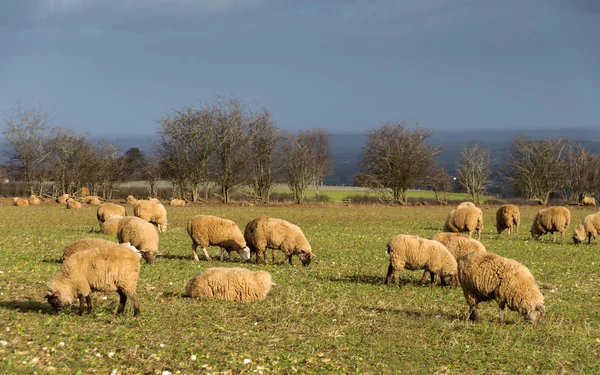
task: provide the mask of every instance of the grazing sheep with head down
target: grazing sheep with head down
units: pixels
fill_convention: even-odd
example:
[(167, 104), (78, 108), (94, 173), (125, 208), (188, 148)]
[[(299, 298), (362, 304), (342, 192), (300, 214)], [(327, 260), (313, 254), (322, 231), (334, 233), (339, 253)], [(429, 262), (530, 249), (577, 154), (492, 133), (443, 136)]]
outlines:
[(170, 205), (173, 206), (177, 206), (181, 207), (186, 205), (186, 204), (185, 200), (176, 198), (174, 198), (170, 201)]
[(577, 227), (574, 231), (573, 236), (574, 243), (578, 244), (584, 241), (587, 236), (588, 239), (588, 244), (591, 244), (592, 237), (597, 244), (597, 236), (600, 229), (600, 212), (595, 214), (587, 215)]
[(126, 216), (126, 211), (124, 207), (120, 205), (112, 203), (103, 203), (98, 207), (97, 212), (97, 219), (99, 223), (101, 231), (102, 229), (102, 224), (106, 221), (113, 217), (122, 217)]
[(79, 202), (71, 198), (69, 198), (66, 203), (66, 208), (69, 209), (80, 209), (82, 206), (83, 205)]
[(13, 200), (13, 205), (16, 206), (22, 207), (29, 206), (29, 201), (25, 198), (14, 197)]
[(147, 263), (151, 265), (158, 254), (159, 242), (158, 232), (154, 226), (148, 222), (137, 217), (128, 216), (120, 219), (118, 224), (117, 235), (119, 243), (129, 243), (141, 252), (142, 256)]
[(284, 220), (270, 217), (260, 217), (251, 221), (245, 226), (244, 237), (251, 251), (256, 253), (256, 257), (257, 263), (261, 262), (266, 263), (266, 248), (272, 249), (272, 260), (275, 261), (275, 250), (278, 249), (282, 251), (284, 257), (279, 264), (283, 264), (287, 260), (292, 265), (292, 255), (297, 255), (304, 266), (308, 266), (315, 256), (312, 252), (311, 246), (300, 228), (296, 225)]
[(61, 268), (48, 283), (48, 291), (45, 297), (56, 312), (64, 306), (70, 304), (78, 297), (80, 302), (79, 315), (83, 314), (84, 308), (84, 298), (87, 303), (87, 312), (91, 314), (92, 308), (90, 295), (92, 291), (117, 291), (120, 297), (120, 303), (117, 313), (123, 313), (127, 299), (131, 299), (134, 310), (134, 315), (139, 315), (140, 311), (136, 291), (140, 268), (139, 255), (135, 252), (122, 246), (117, 245), (113, 247), (102, 249), (93, 249), (71, 255), (63, 264)]
[(95, 248), (108, 248), (120, 245), (115, 242), (99, 238), (85, 238), (71, 243), (66, 246), (63, 251), (63, 261), (72, 255), (78, 252), (89, 250)]
[(152, 200), (138, 200), (134, 207), (134, 215), (153, 224), (157, 225), (159, 232), (166, 232), (167, 226), (167, 213), (165, 208), (157, 199), (153, 198)]
[(60, 196), (56, 199), (56, 200), (57, 203), (61, 204), (65, 204), (69, 198), (70, 197), (69, 194), (64, 194)]
[(185, 294), (190, 297), (208, 299), (214, 299), (232, 301), (245, 302), (265, 299), (273, 284), (269, 273), (265, 271), (259, 271), (253, 272), (243, 268), (209, 268), (199, 273), (188, 282), (185, 289)]
[(505, 204), (498, 209), (496, 213), (496, 228), (499, 235), (506, 229), (508, 230), (508, 235), (513, 234), (513, 228), (515, 229), (514, 233), (518, 233), (520, 222), (520, 211), (517, 205), (510, 204)]
[(37, 206), (41, 204), (41, 200), (34, 195), (31, 195), (28, 200), (30, 205)]
[(596, 206), (596, 201), (594, 197), (589, 197), (587, 196), (582, 199), (582, 204), (585, 206)]
[(456, 232), (454, 233), (468, 232), (470, 237), (472, 236), (473, 232), (477, 232), (478, 239), (480, 239), (480, 235), (483, 228), (483, 212), (477, 207), (463, 207), (449, 212), (443, 230), (446, 232)]
[(458, 262), (458, 277), (466, 300), (470, 308), (469, 319), (475, 321), (479, 318), (478, 303), (487, 301), (495, 300), (500, 308), (499, 321), (504, 322), (504, 311), (505, 307), (520, 313), (529, 321), (536, 323), (545, 314), (544, 299), (534, 278), (528, 268), (514, 260), (503, 257), (493, 253), (485, 253), (473, 252), (460, 258)]
[(132, 204), (132, 205), (136, 203), (137, 201), (137, 199), (132, 195), (128, 195), (125, 201), (126, 204)]
[(250, 251), (239, 228), (235, 222), (215, 216), (207, 215), (198, 215), (191, 218), (188, 223), (187, 230), (189, 235), (193, 242), (192, 247), (194, 260), (199, 261), (197, 250), (199, 244), (207, 261), (212, 261), (206, 249), (209, 246), (220, 246), (220, 260), (223, 261), (224, 257), (225, 250), (231, 260), (231, 252), (236, 251), (244, 261), (250, 259)]
[[(457, 283), (457, 263), (455, 259), (445, 246), (438, 241), (425, 239), (417, 236), (400, 234), (395, 236), (390, 239), (387, 245), (387, 252), (390, 256), (390, 263), (385, 283), (388, 285), (396, 278), (396, 274), (402, 269), (415, 270), (426, 269), (431, 275), (431, 282), (437, 284), (441, 280), (447, 284), (455, 286)], [(420, 283), (425, 283), (427, 273), (424, 273)]]
[(115, 235), (116, 235), (118, 231), (118, 227), (120, 220), (125, 216), (114, 216), (112, 217), (101, 224), (101, 230), (100, 230), (102, 234)]
[(533, 239), (536, 240), (540, 238), (544, 233), (551, 232), (554, 243), (556, 241), (555, 232), (559, 232), (561, 235), (561, 241), (564, 242), (565, 234), (570, 222), (570, 212), (566, 207), (558, 206), (543, 209), (538, 212), (535, 217), (530, 232)]

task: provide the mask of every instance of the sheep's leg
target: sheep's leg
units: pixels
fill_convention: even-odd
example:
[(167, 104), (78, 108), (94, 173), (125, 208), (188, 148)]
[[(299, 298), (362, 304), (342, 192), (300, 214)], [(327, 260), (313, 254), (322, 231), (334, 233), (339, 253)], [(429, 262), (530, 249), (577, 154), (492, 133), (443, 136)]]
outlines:
[(220, 250), (220, 261), (223, 262), (224, 260), (224, 255), (225, 249), (221, 247)]
[[(272, 249), (272, 263), (275, 263), (276, 259), (276, 254), (277, 256), (276, 249)], [(265, 250), (265, 260), (266, 258), (266, 248)]]
[(137, 298), (137, 294), (134, 288), (133, 291), (127, 291), (125, 290), (124, 292), (131, 301), (134, 311), (134, 316), (136, 316), (140, 315), (140, 311), (139, 302)]
[(390, 284), (393, 280), (395, 277), (395, 270), (391, 262), (390, 263), (385, 281), (386, 285), (390, 285)]
[(78, 296), (80, 304), (78, 310), (78, 315), (83, 315), (84, 309), (84, 296), (81, 294)]
[(424, 270), (422, 277), (420, 281), (420, 284), (423, 285), (425, 284), (427, 278), (432, 276), (432, 275), (428, 270)]
[(499, 317), (499, 321), (500, 323), (504, 323), (504, 321), (505, 305), (506, 304), (503, 303), (499, 304), (500, 310)]
[(556, 239), (555, 232), (552, 232), (553, 243), (557, 242), (556, 241)]
[(288, 256), (284, 256), (282, 260), (277, 263), (280, 265), (284, 265), (287, 260), (288, 262)]
[(195, 261), (199, 262), (199, 258), (197, 254), (197, 246), (199, 246), (195, 243), (193, 243), (192, 246), (193, 256)]
[(127, 295), (121, 290), (119, 288), (117, 291), (119, 295), (120, 299), (120, 304), (118, 310), (117, 309), (117, 314), (123, 314), (124, 312), (127, 299)]
[(288, 260), (290, 265), (293, 265), (292, 260), (292, 255), (289, 255)]
[(565, 239), (565, 233), (564, 229), (561, 233), (561, 243), (564, 243)]
[(478, 303), (477, 299), (473, 296), (465, 293), (465, 297), (468, 305), (469, 305), (470, 309), (469, 310), (469, 315), (468, 319), (472, 321), (477, 321), (479, 318)]
[(205, 257), (207, 261), (212, 261), (212, 260), (207, 251), (206, 247), (203, 247), (202, 250)]
[(87, 313), (89, 314), (93, 313), (92, 312), (91, 295), (87, 295), (86, 297), (87, 309)]

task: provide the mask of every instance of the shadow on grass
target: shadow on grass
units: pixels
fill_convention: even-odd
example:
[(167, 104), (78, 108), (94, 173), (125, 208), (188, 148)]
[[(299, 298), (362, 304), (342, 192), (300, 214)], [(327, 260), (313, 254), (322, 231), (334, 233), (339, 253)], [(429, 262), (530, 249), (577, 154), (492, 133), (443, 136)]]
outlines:
[[(173, 260), (178, 260), (193, 261), (193, 257), (191, 254), (189, 255), (162, 254), (157, 257), (161, 258)], [(222, 263), (233, 263), (244, 264), (249, 262), (256, 263), (253, 261), (244, 261), (239, 258), (231, 260), (225, 258)], [(221, 262), (218, 257), (212, 257), (211, 263), (217, 264), (217, 262)], [(200, 258), (200, 263), (207, 262), (202, 255)]]
[(57, 258), (53, 259), (42, 259), (42, 262), (45, 263), (62, 263), (62, 258)]
[(415, 309), (407, 308), (386, 308), (367, 306), (363, 306), (362, 309), (372, 311), (378, 313), (392, 313), (406, 316), (412, 318), (442, 319), (443, 318), (449, 320), (465, 320), (464, 314), (455, 314), (446, 312), (426, 311), (420, 311)]
[(29, 301), (4, 301), (0, 302), (0, 308), (8, 310), (12, 310), (24, 312), (40, 312), (46, 314), (54, 314), (54, 311), (48, 303), (43, 303), (36, 301), (31, 300)]
[[(193, 257), (190, 255), (180, 255), (166, 254), (162, 254), (164, 255), (159, 255), (158, 258), (170, 259), (171, 260), (193, 260)], [(202, 258), (201, 262), (203, 260)]]
[[(320, 278), (323, 280), (328, 280), (333, 282), (352, 283), (361, 283), (373, 285), (380, 285), (385, 284), (385, 276), (363, 275), (351, 275), (347, 276), (328, 278)], [(406, 278), (398, 278), (400, 279), (390, 283), (389, 287), (396, 287), (396, 288), (411, 284), (417, 287), (431, 287), (431, 284), (428, 280), (424, 285), (418, 280)], [(442, 286), (446, 288), (446, 285)]]

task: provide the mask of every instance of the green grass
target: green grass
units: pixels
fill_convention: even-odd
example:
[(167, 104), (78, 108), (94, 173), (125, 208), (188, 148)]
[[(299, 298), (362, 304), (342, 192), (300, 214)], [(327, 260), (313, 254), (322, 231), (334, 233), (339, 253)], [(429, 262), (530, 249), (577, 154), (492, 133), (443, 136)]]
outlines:
[[(143, 315), (134, 319), (129, 304), (125, 316), (116, 316), (118, 294), (93, 293), (94, 313), (77, 317), (75, 305), (55, 315), (43, 297), (47, 282), (61, 265), (57, 261), (65, 244), (87, 236), (111, 238), (97, 233), (94, 207), (73, 211), (57, 206), (25, 207), (0, 206), (0, 373), (78, 373), (160, 374), (166, 370), (183, 374), (212, 373), (230, 370), (234, 373), (393, 373), (506, 374), (525, 373), (596, 374), (600, 372), (600, 245), (553, 244), (548, 234), (539, 242), (531, 242), (528, 229), (538, 207), (522, 207), (522, 227), (518, 236), (497, 238), (494, 228), (495, 207), (484, 207), (485, 229), (482, 239), (488, 250), (516, 259), (530, 268), (544, 293), (547, 313), (539, 325), (527, 324), (516, 312), (508, 312), (505, 325), (497, 323), (498, 307), (494, 302), (481, 304), (482, 321), (475, 323), (465, 321), (467, 307), (460, 288), (419, 286), (420, 271), (401, 271), (400, 287), (383, 285), (389, 259), (384, 250), (387, 240), (398, 232), (429, 237), (440, 230), (449, 207), (394, 207), (252, 206), (206, 205), (168, 209), (170, 227), (160, 238), (162, 255), (151, 265), (143, 264), (138, 289)], [(185, 229), (188, 219), (195, 214), (212, 214), (235, 220), (241, 228), (251, 219), (263, 214), (286, 219), (302, 227), (317, 257), (307, 269), (296, 258), (293, 266), (244, 264), (246, 268), (270, 271), (276, 285), (265, 301), (242, 304), (229, 302), (192, 300), (181, 296), (185, 283), (195, 274), (208, 266), (237, 266), (237, 262), (196, 263), (192, 259), (191, 242)], [(593, 209), (573, 209), (569, 238), (576, 223)], [(219, 253), (217, 248), (208, 249), (212, 256)]]

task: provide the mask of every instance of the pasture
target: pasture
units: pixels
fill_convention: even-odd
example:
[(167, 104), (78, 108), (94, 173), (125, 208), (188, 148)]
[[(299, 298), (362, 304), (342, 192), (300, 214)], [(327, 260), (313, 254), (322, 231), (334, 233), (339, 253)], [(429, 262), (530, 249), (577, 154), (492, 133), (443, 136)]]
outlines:
[[(480, 304), (481, 322), (465, 322), (468, 309), (460, 288), (420, 286), (421, 271), (401, 271), (400, 287), (383, 284), (390, 258), (385, 252), (388, 239), (395, 234), (404, 233), (430, 237), (441, 230), (449, 207), (276, 205), (266, 206), (203, 205), (188, 207), (168, 207), (169, 230), (159, 236), (162, 255), (151, 266), (143, 263), (138, 288), (142, 316), (134, 318), (129, 303), (124, 316), (117, 316), (118, 294), (92, 293), (94, 313), (78, 317), (75, 305), (55, 315), (44, 298), (47, 282), (59, 268), (63, 245), (85, 237), (115, 238), (99, 234), (94, 206), (72, 211), (58, 205), (19, 207), (0, 205), (0, 373), (164, 374), (233, 373), (320, 373), (513, 374), (517, 373), (582, 374), (600, 373), (600, 245), (574, 245), (571, 237), (574, 227), (594, 208), (570, 208), (573, 216), (565, 244), (552, 243), (549, 233), (533, 243), (528, 232), (538, 207), (521, 207), (522, 223), (518, 236), (496, 235), (494, 206), (483, 206), (485, 228), (481, 240), (488, 250), (520, 261), (532, 271), (545, 297), (546, 314), (539, 325), (528, 324), (515, 312), (507, 312), (505, 324), (498, 323), (498, 305), (494, 302)], [(286, 219), (301, 226), (317, 257), (304, 269), (295, 256), (293, 266), (243, 264), (243, 268), (269, 270), (276, 284), (265, 301), (246, 303), (192, 300), (181, 296), (186, 282), (199, 271), (210, 266), (240, 266), (236, 253), (233, 261), (194, 262), (186, 226), (188, 219), (195, 214), (211, 214), (236, 221), (242, 230), (247, 222), (261, 214)], [(209, 248), (210, 256), (219, 254), (218, 247)]]

